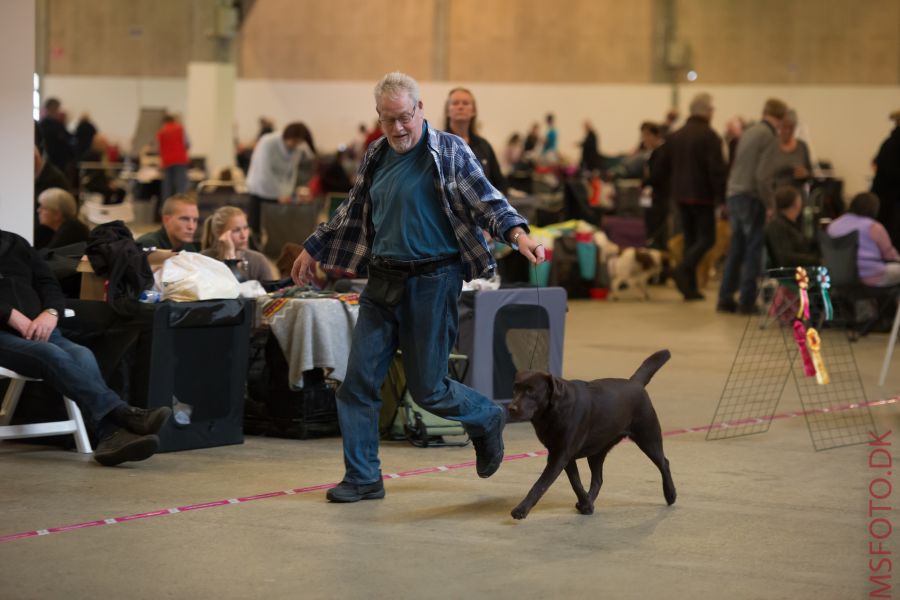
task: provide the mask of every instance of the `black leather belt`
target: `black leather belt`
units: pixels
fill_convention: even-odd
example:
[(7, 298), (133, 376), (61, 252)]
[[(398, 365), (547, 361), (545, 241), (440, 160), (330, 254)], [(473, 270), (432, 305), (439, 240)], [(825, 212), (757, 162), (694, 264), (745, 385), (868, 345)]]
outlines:
[(372, 263), (377, 267), (394, 271), (405, 273), (411, 276), (430, 273), (441, 267), (460, 262), (460, 256), (456, 253), (455, 255), (410, 261), (395, 260), (376, 256), (372, 258)]

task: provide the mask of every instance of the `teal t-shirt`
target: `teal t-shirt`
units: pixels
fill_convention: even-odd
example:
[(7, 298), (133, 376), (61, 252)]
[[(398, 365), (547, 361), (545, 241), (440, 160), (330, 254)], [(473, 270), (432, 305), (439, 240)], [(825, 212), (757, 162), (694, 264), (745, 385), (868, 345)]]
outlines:
[(389, 146), (379, 160), (370, 189), (373, 209), (373, 222), (375, 233), (373, 249), (373, 255), (402, 260), (413, 260), (459, 253), (459, 248), (448, 218), (441, 205), (441, 197), (435, 186), (435, 164), (427, 146), (427, 125), (423, 123), (422, 137), (414, 148), (405, 154), (398, 154)]

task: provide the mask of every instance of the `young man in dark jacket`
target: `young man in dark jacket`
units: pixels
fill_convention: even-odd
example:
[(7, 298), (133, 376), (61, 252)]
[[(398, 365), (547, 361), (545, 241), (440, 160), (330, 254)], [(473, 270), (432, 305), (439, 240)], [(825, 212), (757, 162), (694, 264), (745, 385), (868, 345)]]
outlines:
[(25, 239), (13, 233), (0, 231), (0, 365), (24, 376), (41, 379), (78, 405), (99, 441), (94, 453), (95, 460), (105, 466), (112, 466), (128, 461), (139, 461), (150, 457), (157, 451), (159, 443), (157, 434), (171, 413), (171, 408), (163, 407), (151, 411), (127, 406), (104, 382), (93, 354), (86, 348), (68, 340), (57, 329), (58, 320), (64, 309), (64, 298), (58, 283), (47, 265)]
[(777, 213), (765, 227), (765, 239), (772, 266), (777, 267), (790, 267), (817, 265), (821, 262), (815, 244), (806, 239), (801, 230), (798, 220), (802, 212), (802, 198), (799, 191), (795, 187), (785, 186), (775, 190), (774, 200)]

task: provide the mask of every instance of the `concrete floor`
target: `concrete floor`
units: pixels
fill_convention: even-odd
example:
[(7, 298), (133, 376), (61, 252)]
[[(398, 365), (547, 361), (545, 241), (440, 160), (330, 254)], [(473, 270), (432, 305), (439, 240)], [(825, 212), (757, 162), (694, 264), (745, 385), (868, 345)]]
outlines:
[[(767, 434), (707, 443), (702, 432), (667, 436), (665, 446), (679, 494), (674, 507), (665, 506), (658, 471), (631, 443), (610, 454), (595, 515), (582, 517), (574, 509), (575, 497), (563, 476), (524, 521), (516, 522), (508, 514), (532, 485), (544, 465), (541, 457), (507, 461), (493, 478), (481, 481), (471, 467), (388, 480), (386, 499), (347, 505), (329, 505), (320, 490), (0, 543), (0, 598), (385, 598), (561, 598), (575, 595), (626, 598), (793, 598), (841, 599), (865, 597), (873, 588), (868, 579), (869, 482), (881, 473), (867, 467), (868, 448), (860, 445), (815, 453), (803, 418), (776, 420)], [(343, 472), (339, 438), (299, 441), (249, 437), (244, 445), (162, 455), (131, 467), (106, 469), (75, 453), (13, 442), (0, 445), (0, 536), (195, 504), (336, 482)], [(564, 375), (572, 379), (630, 375), (644, 357), (664, 346), (674, 355), (649, 386), (664, 432), (710, 423), (746, 322), (744, 318), (715, 314), (712, 301), (683, 304), (672, 289), (652, 288), (652, 302), (572, 301), (567, 319)], [(473, 449), (417, 449), (403, 443), (386, 443), (381, 452), (385, 474), (472, 461)], [(883, 390), (876, 383), (887, 335), (873, 334), (853, 345), (869, 399), (894, 397), (900, 390), (900, 357)], [(508, 455), (541, 450), (529, 423), (508, 425), (505, 436)], [(900, 429), (900, 407), (890, 404), (872, 409), (879, 432)], [(801, 408), (790, 384), (777, 412)], [(889, 537), (884, 546), (899, 551)]]

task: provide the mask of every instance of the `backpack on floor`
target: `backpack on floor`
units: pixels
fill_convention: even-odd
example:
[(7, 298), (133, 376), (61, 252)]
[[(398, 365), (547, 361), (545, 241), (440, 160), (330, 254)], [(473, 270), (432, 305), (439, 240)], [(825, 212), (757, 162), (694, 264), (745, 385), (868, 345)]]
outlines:
[[(416, 404), (408, 390), (402, 361), (399, 354), (393, 360), (381, 390), (382, 406), (379, 421), (380, 432), (383, 439), (394, 440), (405, 440), (418, 447), (463, 446), (468, 444), (468, 437), (459, 441), (447, 441), (444, 437), (467, 436), (461, 423), (443, 418), (427, 411)], [(451, 354), (450, 361), (456, 365), (467, 360), (465, 356)]]

